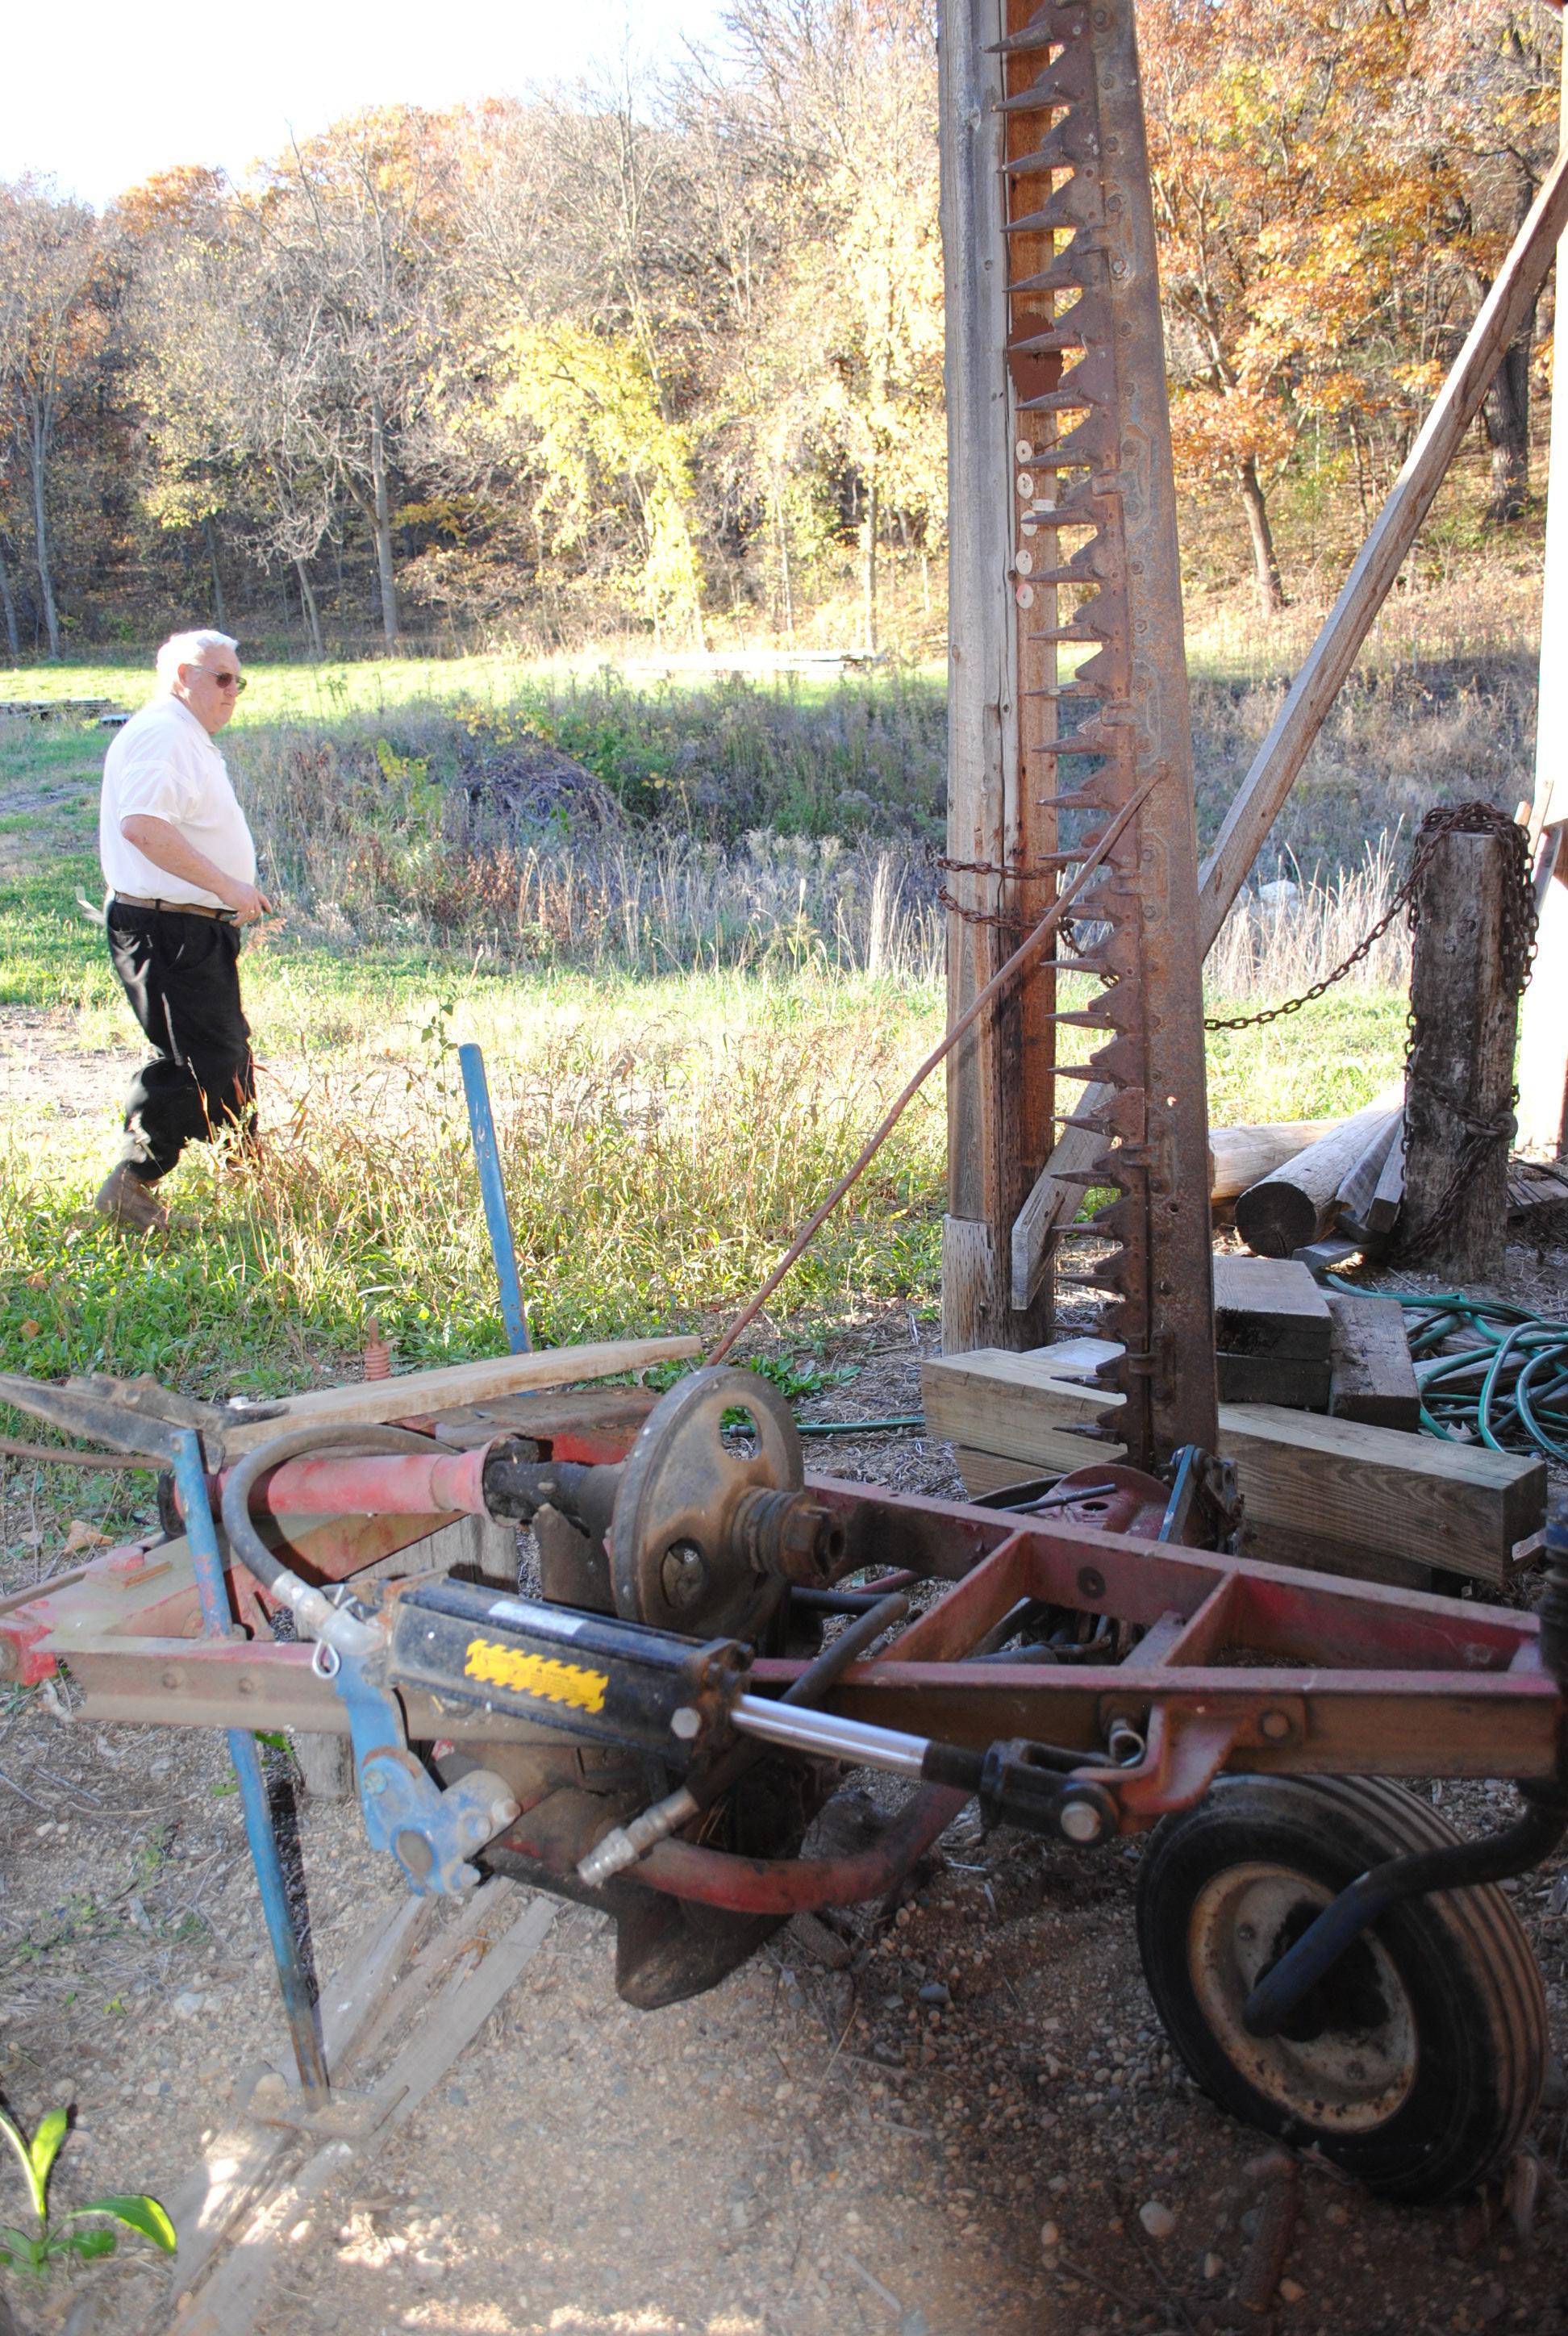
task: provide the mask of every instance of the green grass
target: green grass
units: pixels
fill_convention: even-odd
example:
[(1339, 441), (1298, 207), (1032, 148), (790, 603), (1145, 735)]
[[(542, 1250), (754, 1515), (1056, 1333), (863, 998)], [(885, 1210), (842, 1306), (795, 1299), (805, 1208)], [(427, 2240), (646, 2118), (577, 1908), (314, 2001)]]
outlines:
[[(376, 896), (347, 942), (326, 939), (322, 910), (248, 950), (243, 978), (260, 1057), (268, 1151), (260, 1173), (235, 1179), (198, 1148), (165, 1186), (176, 1223), (169, 1240), (123, 1240), (98, 1223), (90, 1199), (112, 1154), (132, 1030), (96, 928), (75, 901), (100, 892), (91, 835), (102, 733), (0, 723), (0, 1006), (49, 1017), (30, 1037), (75, 1070), (74, 1117), (28, 1102), (0, 1107), (0, 1367), (42, 1373), (147, 1370), (190, 1389), (274, 1392), (343, 1368), (375, 1316), (411, 1365), (498, 1351), (504, 1343), (450, 1042), (471, 1036), (485, 1046), (521, 1268), (540, 1338), (554, 1341), (714, 1322), (751, 1293), (941, 1027), (941, 991), (918, 948), (892, 953), (876, 978), (829, 953), (814, 931), (785, 931), (798, 867), (786, 852), (773, 870), (782, 923), (765, 946), (724, 949), (678, 923), (637, 959), (572, 962), (588, 897), (580, 889), (556, 939), (531, 928), (503, 949), (472, 933), (414, 930), (404, 902)], [(937, 695), (905, 680), (638, 698), (619, 687), (470, 658), (445, 664), (261, 669), (233, 736), (236, 766), (270, 774), (262, 799), (283, 802), (293, 742), (357, 754), (386, 729), (400, 756), (474, 741), (502, 752), (521, 705), (552, 707), (557, 729), (628, 797), (696, 741), (710, 781), (819, 822), (852, 776), (875, 783), (877, 817), (931, 813)], [(860, 1188), (780, 1291), (770, 1319), (794, 1330), (900, 1302), (930, 1312), (939, 1298), (944, 1093), (939, 1074)], [(1356, 985), (1266, 1030), (1215, 1034), (1209, 1046), (1213, 1122), (1327, 1116), (1364, 1104), (1398, 1066), (1405, 1038), (1403, 999)], [(143, 694), (145, 675), (90, 666), (17, 677), (38, 694)], [(825, 918), (844, 870), (803, 841), (796, 858)], [(720, 865), (722, 847), (692, 841), (681, 881)], [(385, 833), (390, 867), (403, 866), (394, 819)]]

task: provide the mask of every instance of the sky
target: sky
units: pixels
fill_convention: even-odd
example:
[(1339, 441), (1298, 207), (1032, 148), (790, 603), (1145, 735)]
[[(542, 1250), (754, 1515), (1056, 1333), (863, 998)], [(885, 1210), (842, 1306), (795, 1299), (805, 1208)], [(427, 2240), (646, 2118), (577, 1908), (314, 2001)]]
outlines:
[(712, 44), (719, 11), (717, 0), (378, 0), (375, 6), (335, 0), (271, 0), (246, 11), (183, 10), (161, 18), (114, 0), (77, 0), (64, 36), (45, 9), (18, 10), (6, 37), (6, 68), (0, 83), (0, 181), (33, 173), (98, 208), (152, 173), (187, 163), (220, 167), (238, 178), (251, 161), (363, 107), (403, 102), (436, 107), (579, 75), (629, 51), (632, 58), (657, 66)]

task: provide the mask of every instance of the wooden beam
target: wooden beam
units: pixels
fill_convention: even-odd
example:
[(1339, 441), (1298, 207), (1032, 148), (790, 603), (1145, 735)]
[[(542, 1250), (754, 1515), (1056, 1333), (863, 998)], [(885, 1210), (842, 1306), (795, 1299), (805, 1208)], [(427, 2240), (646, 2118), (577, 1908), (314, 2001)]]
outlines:
[(222, 1430), (225, 1456), (231, 1461), (259, 1444), (306, 1427), (353, 1426), (419, 1418), (527, 1389), (559, 1387), (639, 1369), (662, 1361), (693, 1358), (702, 1351), (702, 1341), (694, 1337), (677, 1336), (602, 1342), (510, 1355), (344, 1386), (311, 1389), (287, 1400), (282, 1412), (261, 1420), (226, 1422)]
[[(1008, 365), (1008, 258), (1004, 222), (1003, 65), (995, 46), (1009, 28), (1007, 0), (943, 0), (939, 44), (941, 223), (945, 261), (950, 505), (949, 855), (988, 871), (1037, 861), (1054, 846), (1054, 830), (1020, 780), (1020, 678), (1017, 614), (1012, 597), (1015, 433)], [(1042, 968), (998, 1005), (953, 1051), (948, 1065), (949, 1199), (943, 1238), (943, 1344), (1033, 1345), (1048, 1335), (1052, 1298), (1014, 1312), (1006, 1264), (1008, 1234), (1051, 1146), (1053, 976)], [(1016, 945), (1018, 931), (978, 920), (1002, 912), (1033, 922), (1049, 904), (1037, 885), (1002, 882), (994, 872), (953, 872), (950, 892), (969, 913), (948, 918), (949, 1021), (955, 1022)], [(1045, 717), (1051, 701), (1034, 699), (1030, 719)]]
[(1327, 1299), (1332, 1330), (1332, 1373), (1329, 1406), (1331, 1416), (1413, 1434), (1419, 1429), (1420, 1397), (1409, 1348), (1405, 1310), (1395, 1299), (1333, 1291)]
[[(1539, 1529), (1545, 1514), (1546, 1471), (1540, 1460), (1268, 1404), (1221, 1403), (1217, 1450), (1236, 1464), (1248, 1520), (1257, 1531), (1257, 1554), (1269, 1558), (1271, 1529), (1417, 1564), (1435, 1564), (1498, 1584), (1513, 1578), (1515, 1546)], [(1040, 1354), (967, 1356), (924, 1366), (921, 1377), (930, 1433), (950, 1436), (961, 1454), (962, 1473), (973, 1490), (987, 1490), (1042, 1473), (1096, 1466), (1116, 1457), (1117, 1446), (1086, 1436), (1083, 1426), (1105, 1406), (1105, 1395), (1057, 1376), (1048, 1349)]]
[[(1479, 411), (1498, 365), (1550, 272), (1568, 217), (1568, 149), (1556, 160), (1310, 652), (1232, 803), (1200, 875), (1199, 928), (1205, 955), (1217, 937), (1406, 557), (1466, 431)], [(1092, 1166), (1097, 1140), (1089, 1131), (1067, 1129), (1014, 1223), (1011, 1241), (1012, 1294), (1015, 1308), (1030, 1303), (1045, 1276), (1055, 1236), (1079, 1206), (1083, 1186), (1061, 1181)]]

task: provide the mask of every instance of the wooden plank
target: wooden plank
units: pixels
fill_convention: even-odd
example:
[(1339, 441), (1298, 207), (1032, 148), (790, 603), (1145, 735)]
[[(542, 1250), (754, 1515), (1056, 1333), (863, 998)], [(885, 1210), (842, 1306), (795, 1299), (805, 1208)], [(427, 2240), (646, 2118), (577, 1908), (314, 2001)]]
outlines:
[(1433, 1585), (1433, 1567), (1369, 1548), (1363, 1543), (1349, 1543), (1275, 1525), (1262, 1531), (1251, 1530), (1247, 1536), (1247, 1553), (1264, 1562), (1308, 1569), (1352, 1579), (1376, 1582), (1395, 1587), (1429, 1592)]
[(1327, 1300), (1333, 1337), (1333, 1372), (1329, 1408), (1335, 1416), (1413, 1434), (1419, 1428), (1420, 1397), (1409, 1349), (1404, 1309), (1394, 1299), (1335, 1292)]
[[(1037, 1475), (1067, 1473), (1061, 1464), (1038, 1471), (1016, 1459), (954, 1444), (954, 1463), (969, 1495), (979, 1498), (1031, 1480)], [(1083, 1455), (1078, 1451), (1068, 1465), (1074, 1467), (1083, 1464)]]
[(288, 1400), (281, 1416), (223, 1426), (225, 1454), (231, 1460), (260, 1443), (307, 1427), (363, 1425), (425, 1416), (530, 1389), (559, 1387), (638, 1369), (664, 1361), (691, 1358), (702, 1352), (702, 1341), (694, 1337), (675, 1336), (604, 1342), (510, 1355), (354, 1384), (309, 1390)]
[(1308, 1268), (1293, 1260), (1225, 1254), (1215, 1255), (1213, 1270), (1216, 1348), (1228, 1355), (1292, 1358), (1328, 1365), (1332, 1346), (1329, 1308)]
[(435, 1426), (437, 1439), (456, 1448), (470, 1448), (502, 1435), (524, 1436), (542, 1444), (564, 1435), (618, 1429), (634, 1433), (659, 1399), (657, 1392), (648, 1388), (614, 1387), (501, 1397), (442, 1415)]
[(1216, 1355), (1219, 1399), (1224, 1403), (1266, 1403), (1300, 1409), (1326, 1412), (1329, 1408), (1331, 1377), (1329, 1360), (1251, 1353), (1231, 1354), (1221, 1350)]
[[(1250, 1523), (1261, 1533), (1278, 1528), (1419, 1564), (1436, 1565), (1499, 1584), (1515, 1571), (1514, 1545), (1539, 1530), (1545, 1515), (1546, 1474), (1543, 1461), (1271, 1405), (1226, 1403), (1220, 1405), (1218, 1451), (1235, 1462)], [(927, 1364), (921, 1377), (930, 1432), (952, 1440), (965, 1482), (973, 1492), (990, 1491), (1040, 1473), (1063, 1472), (1118, 1457), (1119, 1447), (1083, 1433), (1112, 1397), (1052, 1376), (1047, 1349), (1024, 1357), (999, 1350)]]
[[(1497, 365), (1544, 283), (1568, 217), (1568, 158), (1561, 152), (1502, 268), (1321, 631), (1227, 813), (1215, 843), (1199, 874), (1199, 934), (1204, 955), (1211, 949), (1412, 544), (1450, 463), (1485, 396)], [(1069, 1127), (1063, 1134), (1014, 1225), (1011, 1250), (1013, 1303), (1028, 1304), (1046, 1272), (1055, 1235), (1076, 1211), (1083, 1187), (1062, 1179), (1083, 1174), (1096, 1157), (1098, 1140), (1091, 1131)], [(1105, 1099), (1101, 1090), (1088, 1089), (1076, 1108), (1088, 1113)], [(1561, 1124), (1564, 1089), (1560, 1076), (1553, 1096)], [(1568, 1051), (1560, 1017), (1555, 1024), (1563, 1059)]]
[[(290, 2154), (296, 2137), (285, 2127), (256, 2125), (242, 2114), (219, 2122), (200, 2164), (165, 2203), (179, 2237), (179, 2256), (171, 2275), (171, 2298), (194, 2291), (239, 2217), (254, 2202), (271, 2172)], [(357, 2046), (395, 1984), (400, 1968), (428, 1932), (434, 1920), (434, 1901), (403, 1895), (356, 1938), (320, 1996), (319, 2010), (323, 2044), (334, 2080), (351, 2068)]]
[[(183, 2241), (169, 2311), (160, 2324), (180, 2336), (228, 2336), (256, 2326), (287, 2235), (312, 2214), (340, 2175), (373, 2156), (428, 2098), (543, 1943), (560, 1909), (552, 1900), (532, 1897), (518, 1910), (516, 1884), (492, 1879), (464, 1907), (453, 1938), (434, 1940), (443, 1983), (365, 2103), (363, 2128), (350, 2136), (328, 2138), (314, 2148), (287, 2130), (277, 2136), (284, 2178), (252, 2204), (246, 2218), (229, 2217), (219, 2244), (202, 2258), (203, 2283), (193, 2280)], [(417, 2006), (394, 1990), (398, 2032), (404, 2032)], [(220, 2262), (215, 2257), (226, 2241), (230, 2249)]]
[(1274, 1406), (1225, 1405), (1221, 1411), (1220, 1452), (1235, 1463), (1249, 1520), (1261, 1533), (1275, 1525), (1501, 1582), (1511, 1573), (1514, 1544), (1543, 1523), (1545, 1511), (1545, 1463), (1339, 1418), (1326, 1418)]
[(1126, 1447), (1116, 1441), (1099, 1441), (1084, 1434), (1097, 1419), (1120, 1408), (1125, 1398), (1119, 1393), (1057, 1376), (1050, 1347), (1021, 1354), (995, 1348), (924, 1362), (920, 1374), (927, 1433), (961, 1445), (1004, 1451), (1010, 1459), (1031, 1464), (1014, 1475), (1070, 1469), (1091, 1460), (1120, 1459)]

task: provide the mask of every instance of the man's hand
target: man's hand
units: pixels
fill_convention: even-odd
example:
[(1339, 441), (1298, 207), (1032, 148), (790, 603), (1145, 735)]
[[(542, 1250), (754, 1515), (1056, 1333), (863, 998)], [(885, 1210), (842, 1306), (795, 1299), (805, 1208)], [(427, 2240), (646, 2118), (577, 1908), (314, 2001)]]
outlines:
[(130, 814), (121, 820), (121, 834), (163, 872), (183, 880), (215, 896), (243, 925), (272, 914), (272, 904), (253, 884), (227, 873), (188, 841), (173, 824), (153, 814)]
[(245, 924), (268, 917), (273, 913), (272, 903), (256, 887), (236, 880), (225, 879), (221, 887), (217, 888), (225, 906), (234, 912), (237, 921)]

